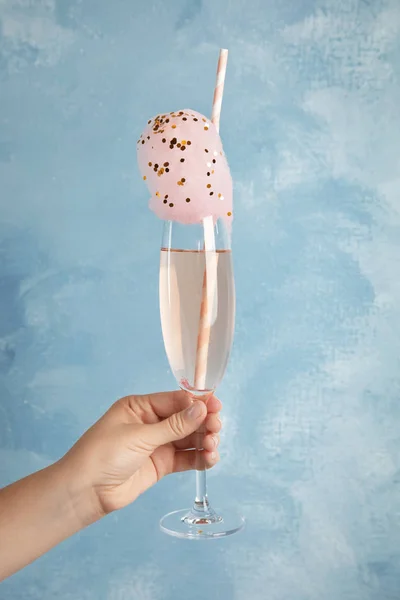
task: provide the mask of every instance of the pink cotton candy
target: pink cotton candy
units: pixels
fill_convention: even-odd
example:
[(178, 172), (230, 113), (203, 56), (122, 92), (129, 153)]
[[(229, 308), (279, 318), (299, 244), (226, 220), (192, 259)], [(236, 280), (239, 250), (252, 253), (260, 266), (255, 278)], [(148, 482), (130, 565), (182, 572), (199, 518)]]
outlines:
[(171, 220), (186, 224), (201, 222), (205, 217), (213, 216), (215, 220), (221, 217), (228, 220), (232, 219), (232, 180), (220, 137), (215, 127), (208, 118), (190, 109), (159, 115), (149, 121), (137, 144), (138, 163), (142, 175), (147, 184), (151, 194), (149, 205), (158, 217), (164, 220)]

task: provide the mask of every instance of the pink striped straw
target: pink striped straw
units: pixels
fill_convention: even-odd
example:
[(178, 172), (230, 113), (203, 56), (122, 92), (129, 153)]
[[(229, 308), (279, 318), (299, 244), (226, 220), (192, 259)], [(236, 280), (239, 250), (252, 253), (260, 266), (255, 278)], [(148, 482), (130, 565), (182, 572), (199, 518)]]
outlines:
[(208, 356), (209, 345), (211, 329), (210, 316), (210, 309), (208, 299), (208, 293), (209, 288), (207, 274), (207, 267), (206, 265), (204, 272), (202, 291), (202, 296), (200, 312), (200, 317), (198, 333), (195, 371), (194, 386), (197, 391), (205, 390), (206, 386), (206, 380)]
[(216, 82), (214, 92), (212, 111), (211, 120), (214, 124), (219, 133), (219, 129), (220, 117), (224, 87), (226, 71), (228, 56), (228, 49), (221, 49), (219, 55), (217, 70)]
[[(195, 368), (194, 386), (197, 391), (206, 390), (206, 380), (208, 356), (209, 345), (211, 329), (211, 318), (212, 306), (209, 306), (209, 299), (213, 300), (213, 294), (216, 284), (216, 270), (208, 275), (214, 275), (208, 282), (207, 271), (207, 251), (211, 249), (207, 247), (207, 241), (205, 238), (205, 249), (206, 263), (203, 280), (199, 327), (198, 332), (196, 361)], [(219, 126), (221, 109), (225, 78), (228, 54), (228, 49), (220, 49), (214, 93), (211, 120), (219, 132)], [(206, 235), (206, 222), (204, 225)], [(218, 260), (217, 256), (213, 257)]]

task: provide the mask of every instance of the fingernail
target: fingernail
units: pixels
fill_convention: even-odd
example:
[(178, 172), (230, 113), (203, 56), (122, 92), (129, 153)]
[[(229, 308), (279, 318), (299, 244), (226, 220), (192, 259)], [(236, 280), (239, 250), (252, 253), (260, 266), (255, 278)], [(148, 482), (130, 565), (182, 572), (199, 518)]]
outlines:
[(216, 456), (216, 452), (212, 452), (211, 455), (211, 460), (213, 461), (215, 460), (217, 455)]
[(203, 411), (202, 402), (200, 401), (195, 401), (187, 410), (187, 417), (191, 420), (196, 420), (201, 415)]
[(214, 435), (212, 436), (214, 447), (217, 447), (218, 443), (218, 437)]

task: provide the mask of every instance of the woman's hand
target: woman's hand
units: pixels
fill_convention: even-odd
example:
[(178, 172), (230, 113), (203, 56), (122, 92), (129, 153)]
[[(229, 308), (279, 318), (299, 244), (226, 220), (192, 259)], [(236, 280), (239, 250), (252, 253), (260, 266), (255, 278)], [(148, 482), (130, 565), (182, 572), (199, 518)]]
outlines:
[(0, 581), (32, 561), (69, 536), (111, 511), (124, 507), (165, 475), (195, 468), (195, 432), (203, 423), (206, 431), (203, 442), (202, 461), (206, 469), (211, 467), (220, 459), (216, 449), (219, 442), (218, 433), (221, 426), (218, 416), (221, 404), (214, 396), (208, 399), (207, 406), (201, 401), (192, 402), (186, 393), (181, 391), (141, 396), (130, 396), (117, 401), (103, 417), (88, 430), (61, 460), (0, 490)]
[(195, 468), (195, 432), (203, 423), (206, 430), (203, 442), (202, 461), (206, 468), (213, 467), (220, 458), (217, 450), (221, 425), (218, 415), (222, 403), (214, 396), (210, 397), (206, 405), (201, 401), (193, 402), (184, 391), (176, 391), (142, 396), (128, 396), (116, 402), (103, 417), (88, 430), (62, 460), (65, 469), (74, 474), (69, 478), (77, 490), (71, 489), (72, 497), (78, 489), (81, 495), (86, 487), (85, 495), (91, 498), (90, 510), (97, 510), (102, 515), (123, 507), (135, 500), (139, 495), (167, 474)]

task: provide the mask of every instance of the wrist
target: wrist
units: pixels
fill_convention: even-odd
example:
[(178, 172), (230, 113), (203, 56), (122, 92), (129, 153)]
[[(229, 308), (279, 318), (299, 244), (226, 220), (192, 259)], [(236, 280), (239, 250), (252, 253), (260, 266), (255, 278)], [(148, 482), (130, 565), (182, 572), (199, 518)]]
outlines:
[(105, 515), (98, 501), (97, 495), (89, 479), (83, 471), (73, 463), (68, 453), (61, 459), (53, 465), (57, 472), (57, 476), (61, 479), (64, 490), (65, 498), (72, 516), (76, 521), (76, 525), (78, 529), (82, 529), (95, 522)]

